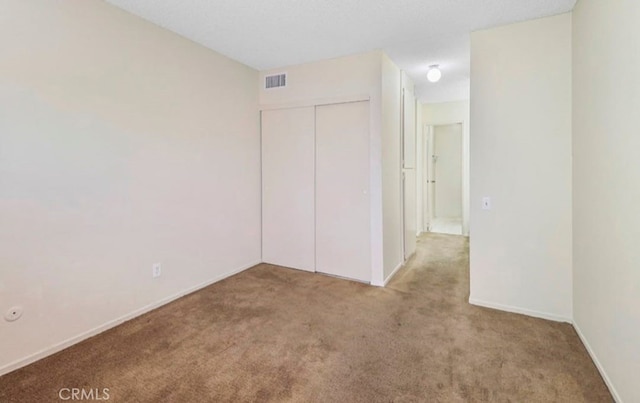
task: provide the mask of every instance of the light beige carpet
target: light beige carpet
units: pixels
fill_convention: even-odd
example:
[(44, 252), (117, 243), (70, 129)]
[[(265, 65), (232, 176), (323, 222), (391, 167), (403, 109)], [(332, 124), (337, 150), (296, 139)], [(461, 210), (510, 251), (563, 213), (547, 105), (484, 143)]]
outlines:
[(419, 240), (417, 254), (385, 289), (324, 276), (266, 265), (260, 265), (133, 320), (50, 357), (0, 378), (0, 402), (59, 402), (58, 391), (62, 388), (109, 389), (109, 401), (122, 402), (286, 401), (307, 402), (483, 402), (609, 402), (613, 400), (572, 326), (468, 305), (468, 244), (465, 237), (446, 235), (426, 235)]

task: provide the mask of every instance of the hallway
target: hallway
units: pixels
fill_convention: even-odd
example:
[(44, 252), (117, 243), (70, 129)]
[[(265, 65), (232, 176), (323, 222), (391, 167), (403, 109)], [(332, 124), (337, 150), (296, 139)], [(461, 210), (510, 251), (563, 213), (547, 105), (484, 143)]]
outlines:
[(456, 235), (462, 235), (462, 218), (434, 218), (430, 227), (430, 232), (434, 233)]

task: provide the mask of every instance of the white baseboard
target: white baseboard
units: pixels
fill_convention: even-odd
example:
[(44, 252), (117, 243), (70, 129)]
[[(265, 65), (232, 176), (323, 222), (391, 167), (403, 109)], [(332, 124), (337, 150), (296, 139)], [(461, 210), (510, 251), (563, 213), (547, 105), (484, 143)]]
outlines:
[(400, 269), (404, 266), (404, 262), (402, 262), (398, 264), (398, 265), (387, 278), (382, 280), (383, 281), (372, 281), (370, 285), (380, 287), (385, 287), (397, 272)]
[(383, 287), (385, 286), (384, 281), (382, 281), (372, 280), (370, 284), (373, 286), (379, 287)]
[(514, 313), (545, 319), (553, 321), (560, 322), (573, 323), (572, 319), (565, 317), (553, 314), (506, 305), (499, 304), (476, 299), (469, 297), (469, 303), (473, 305)]
[(384, 281), (383, 286), (386, 286), (399, 270), (403, 267), (404, 267), (404, 262), (399, 263), (397, 266), (392, 272)]
[(241, 272), (254, 266), (262, 262), (257, 261), (240, 267), (213, 278), (202, 283), (140, 308), (113, 320), (107, 322), (94, 328), (46, 348), (24, 358), (12, 362), (4, 366), (0, 367), (0, 376), (8, 373), (32, 363), (62, 350), (105, 331), (153, 310), (173, 301), (181, 297), (192, 293), (231, 276)]
[(575, 330), (597, 368), (605, 382), (607, 386), (615, 401), (619, 403), (622, 403), (622, 400), (599, 360), (581, 330), (577, 323), (573, 322), (573, 326)]

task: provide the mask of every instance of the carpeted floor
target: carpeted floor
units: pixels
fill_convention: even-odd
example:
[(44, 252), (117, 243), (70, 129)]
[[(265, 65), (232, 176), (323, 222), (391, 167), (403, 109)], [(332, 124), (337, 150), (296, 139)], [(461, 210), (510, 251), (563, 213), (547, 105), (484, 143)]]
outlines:
[(429, 234), (419, 239), (417, 254), (385, 289), (324, 276), (266, 265), (260, 265), (165, 306), (36, 363), (0, 378), (0, 402), (60, 402), (58, 392), (61, 388), (108, 389), (109, 401), (122, 402), (286, 401), (307, 402), (483, 402), (612, 402), (607, 389), (572, 326), (468, 305), (468, 243), (465, 237)]

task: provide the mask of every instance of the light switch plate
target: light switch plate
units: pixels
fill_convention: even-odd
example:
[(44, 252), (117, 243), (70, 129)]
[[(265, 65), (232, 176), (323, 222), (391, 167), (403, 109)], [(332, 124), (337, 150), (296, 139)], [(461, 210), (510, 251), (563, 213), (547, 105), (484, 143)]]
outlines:
[(482, 209), (485, 210), (491, 210), (491, 198), (486, 196), (482, 198)]

